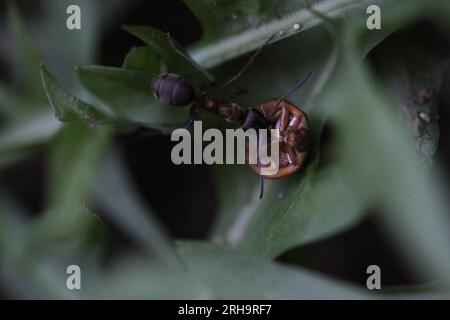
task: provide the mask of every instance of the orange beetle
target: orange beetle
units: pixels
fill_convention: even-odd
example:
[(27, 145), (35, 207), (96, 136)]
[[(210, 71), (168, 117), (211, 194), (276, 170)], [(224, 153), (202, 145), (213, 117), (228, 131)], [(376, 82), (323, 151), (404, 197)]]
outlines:
[[(279, 169), (277, 173), (270, 175), (264, 175), (263, 177), (269, 179), (277, 179), (291, 174), (299, 170), (302, 166), (307, 155), (307, 151), (309, 142), (309, 122), (306, 114), (292, 103), (284, 99), (272, 99), (263, 102), (255, 109), (260, 112), (270, 129), (279, 129)], [(258, 164), (250, 164), (250, 168), (256, 173), (260, 175), (262, 170), (265, 166), (258, 162)]]

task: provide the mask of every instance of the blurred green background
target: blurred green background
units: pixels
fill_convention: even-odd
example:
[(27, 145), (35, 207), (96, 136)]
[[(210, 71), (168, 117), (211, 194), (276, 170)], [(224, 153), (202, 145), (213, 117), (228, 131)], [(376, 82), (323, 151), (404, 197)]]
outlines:
[[(450, 3), (445, 0), (424, 1), (292, 0), (197, 1), (51, 0), (28, 1), (0, 1), (0, 298), (106, 299), (111, 298), (295, 299), (334, 298), (449, 298), (450, 253), (449, 210), (450, 116)], [(306, 167), (302, 172), (278, 181), (268, 181), (263, 201), (258, 199), (258, 178), (245, 166), (172, 165), (169, 154), (174, 143), (158, 132), (181, 126), (188, 112), (156, 103), (150, 91), (151, 78), (163, 71), (178, 72), (197, 85), (202, 78), (168, 46), (163, 32), (169, 32), (197, 61), (225, 80), (244, 64), (250, 53), (272, 35), (276, 36), (237, 83), (250, 92), (236, 101), (249, 108), (261, 101), (282, 95), (309, 71), (314, 72), (310, 81), (289, 99), (308, 113), (314, 135)], [(74, 263), (82, 269), (82, 290), (67, 290), (65, 268)], [(82, 30), (69, 31), (66, 27), (67, 5), (78, 4), (82, 11)], [(382, 30), (366, 29), (366, 7), (372, 3), (381, 6)], [(381, 266), (382, 291), (366, 290), (367, 267), (374, 264)], [(230, 125), (206, 115), (203, 126), (226, 128)]]

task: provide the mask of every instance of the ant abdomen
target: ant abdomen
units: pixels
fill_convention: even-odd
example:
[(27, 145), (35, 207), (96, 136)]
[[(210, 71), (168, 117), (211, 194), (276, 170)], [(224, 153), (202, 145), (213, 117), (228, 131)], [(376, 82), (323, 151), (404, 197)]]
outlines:
[(156, 99), (164, 103), (169, 104), (173, 106), (184, 106), (192, 103), (195, 97), (195, 92), (193, 88), (187, 81), (184, 77), (175, 74), (169, 73), (165, 73), (157, 76), (153, 79), (152, 84), (153, 93)]

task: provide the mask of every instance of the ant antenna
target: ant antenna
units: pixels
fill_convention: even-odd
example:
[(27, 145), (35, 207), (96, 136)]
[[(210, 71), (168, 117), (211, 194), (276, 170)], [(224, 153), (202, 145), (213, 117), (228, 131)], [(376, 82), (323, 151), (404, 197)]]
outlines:
[(251, 57), (247, 62), (240, 70), (240, 71), (224, 83), (218, 87), (220, 88), (218, 89), (222, 89), (226, 87), (236, 81), (248, 68), (254, 61), (257, 56), (265, 46), (267, 46), (271, 40), (276, 36), (274, 35), (273, 35), (265, 41), (260, 47)]
[(214, 83), (216, 81), (214, 76), (190, 57), (179, 47), (171, 36), (170, 33), (167, 33), (167, 37), (170, 44), (175, 51), (182, 57), (186, 60), (207, 79), (210, 83)]
[[(260, 190), (259, 199), (262, 199), (264, 191), (264, 176), (262, 175), (260, 175)], [(260, 148), (259, 141), (259, 136), (257, 136), (257, 147), (258, 157), (259, 155), (259, 146)]]
[(264, 188), (264, 178), (261, 174), (260, 176), (260, 190), (259, 199), (262, 199), (263, 198)]
[(227, 100), (228, 100), (232, 98), (233, 98), (246, 94), (248, 94), (248, 90), (244, 89), (238, 89), (238, 90), (230, 92), (230, 94), (227, 94), (229, 95), (224, 98)]
[(285, 94), (279, 98), (276, 104), (276, 106), (284, 99), (293, 93), (297, 90), (308, 80), (312, 73), (310, 72), (308, 72), (308, 73), (305, 78), (304, 78), (295, 85), (295, 87), (294, 87)]

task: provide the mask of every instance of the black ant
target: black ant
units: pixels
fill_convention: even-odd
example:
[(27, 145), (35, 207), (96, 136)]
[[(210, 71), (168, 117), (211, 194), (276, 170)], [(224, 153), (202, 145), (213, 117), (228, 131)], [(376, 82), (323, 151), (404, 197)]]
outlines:
[[(153, 79), (152, 84), (153, 93), (156, 99), (164, 103), (174, 106), (182, 106), (191, 105), (190, 112), (190, 118), (184, 128), (190, 127), (194, 120), (198, 120), (201, 113), (207, 111), (218, 114), (220, 117), (229, 122), (241, 123), (245, 121), (247, 112), (237, 104), (219, 100), (216, 96), (219, 93), (225, 88), (234, 83), (245, 71), (253, 62), (264, 46), (266, 46), (273, 37), (271, 37), (256, 51), (238, 73), (222, 84), (217, 84), (215, 79), (212, 75), (176, 46), (169, 33), (168, 38), (170, 44), (178, 54), (189, 62), (196, 69), (203, 74), (208, 81), (200, 87), (199, 91), (197, 94), (192, 85), (182, 76), (171, 73), (160, 74)], [(212, 88), (217, 88), (216, 92), (210, 93), (207, 91)], [(232, 94), (236, 95), (247, 92), (242, 90)]]

